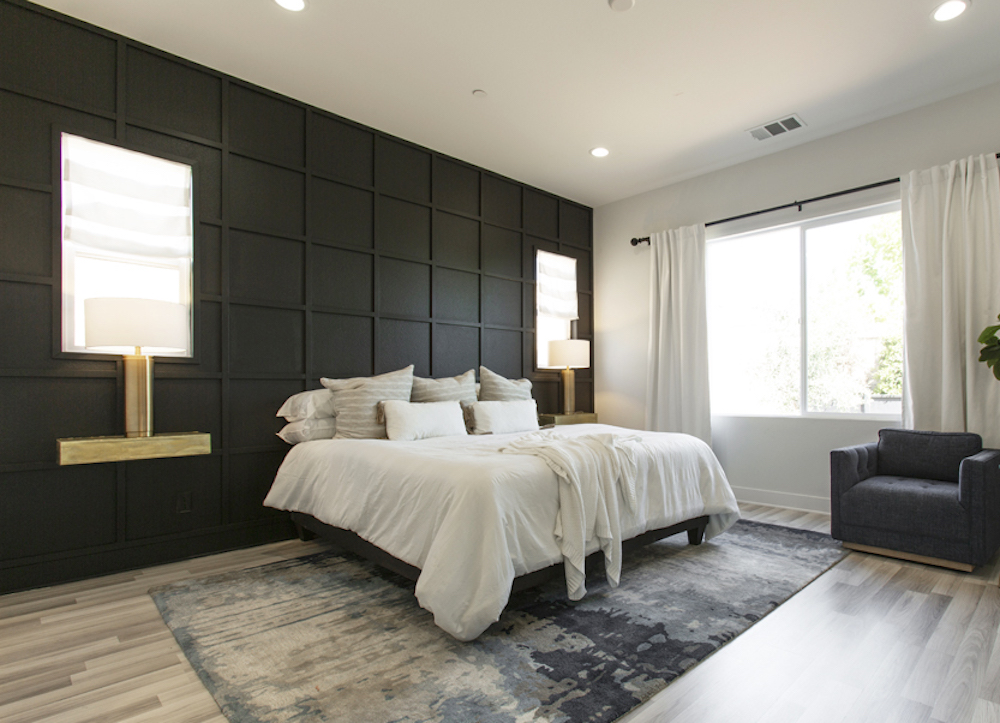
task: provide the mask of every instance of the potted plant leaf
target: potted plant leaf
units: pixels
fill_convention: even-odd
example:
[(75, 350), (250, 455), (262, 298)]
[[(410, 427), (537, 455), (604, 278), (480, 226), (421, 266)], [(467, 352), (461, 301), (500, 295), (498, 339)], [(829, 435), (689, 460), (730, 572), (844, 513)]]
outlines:
[[(979, 359), (980, 362), (985, 362), (992, 371), (995, 377), (1000, 381), (1000, 346), (1000, 337), (998, 337), (998, 331), (1000, 331), (1000, 324), (987, 326), (978, 337), (978, 342), (984, 345), (981, 351)], [(997, 319), (1000, 320), (1000, 314)]]

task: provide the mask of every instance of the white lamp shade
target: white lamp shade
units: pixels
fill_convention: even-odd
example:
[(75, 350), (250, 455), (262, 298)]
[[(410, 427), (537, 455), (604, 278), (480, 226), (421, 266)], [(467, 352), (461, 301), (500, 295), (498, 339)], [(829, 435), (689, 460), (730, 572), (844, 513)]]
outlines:
[(135, 347), (141, 347), (146, 353), (183, 351), (188, 348), (190, 333), (189, 313), (187, 307), (181, 304), (148, 299), (124, 298), (90, 298), (84, 300), (85, 330), (86, 347), (118, 353), (132, 353)]
[(586, 340), (568, 339), (566, 340), (555, 340), (549, 342), (549, 364), (554, 367), (575, 368), (590, 368), (590, 342)]

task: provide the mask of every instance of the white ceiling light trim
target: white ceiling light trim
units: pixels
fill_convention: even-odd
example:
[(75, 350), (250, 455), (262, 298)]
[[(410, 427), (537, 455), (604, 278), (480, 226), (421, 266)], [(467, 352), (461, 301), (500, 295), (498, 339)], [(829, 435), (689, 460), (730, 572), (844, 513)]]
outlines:
[(629, 10), (634, 6), (636, 0), (608, 0), (608, 4), (613, 11), (622, 12)]
[(274, 0), (278, 5), (288, 10), (297, 12), (303, 10), (305, 7), (305, 0)]
[(937, 6), (932, 15), (933, 19), (940, 22), (944, 22), (955, 18), (962, 14), (968, 7), (971, 3), (967, 0), (947, 0)]
[(602, 158), (608, 156), (610, 152), (607, 148), (601, 147), (596, 147), (590, 150), (590, 154), (595, 157)]

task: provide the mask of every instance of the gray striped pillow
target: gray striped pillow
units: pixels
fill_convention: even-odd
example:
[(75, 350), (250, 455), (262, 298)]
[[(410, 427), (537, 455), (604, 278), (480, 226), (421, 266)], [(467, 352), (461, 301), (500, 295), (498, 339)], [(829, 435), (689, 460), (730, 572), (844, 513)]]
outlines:
[(479, 396), (479, 401), (515, 401), (532, 399), (531, 392), (532, 383), (527, 379), (510, 380), (490, 370), (481, 365), (480, 370), (481, 386)]
[(333, 396), (333, 405), (336, 417), (336, 433), (334, 438), (386, 438), (385, 424), (377, 420), (377, 409), (379, 402), (389, 400), (409, 401), (413, 382), (413, 364), (404, 369), (372, 377), (363, 377), (344, 379), (321, 378), (322, 385), (331, 391)]
[(449, 401), (458, 401), (464, 404), (474, 404), (477, 400), (475, 377), (475, 371), (471, 369), (465, 373), (454, 377), (435, 379), (414, 377), (410, 401), (419, 403)]

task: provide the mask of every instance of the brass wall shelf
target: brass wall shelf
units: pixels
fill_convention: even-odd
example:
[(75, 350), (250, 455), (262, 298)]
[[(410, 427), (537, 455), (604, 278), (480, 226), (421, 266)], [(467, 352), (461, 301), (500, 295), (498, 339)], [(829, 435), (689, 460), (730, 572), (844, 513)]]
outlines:
[(188, 432), (180, 433), (158, 434), (146, 437), (130, 437), (118, 436), (57, 439), (59, 465), (70, 465), (122, 461), (156, 458), (192, 456), (211, 453), (211, 437), (210, 433)]
[(597, 413), (585, 412), (572, 412), (570, 413), (546, 414), (538, 414), (539, 424), (543, 426), (552, 425), (583, 424), (594, 424), (598, 422)]

